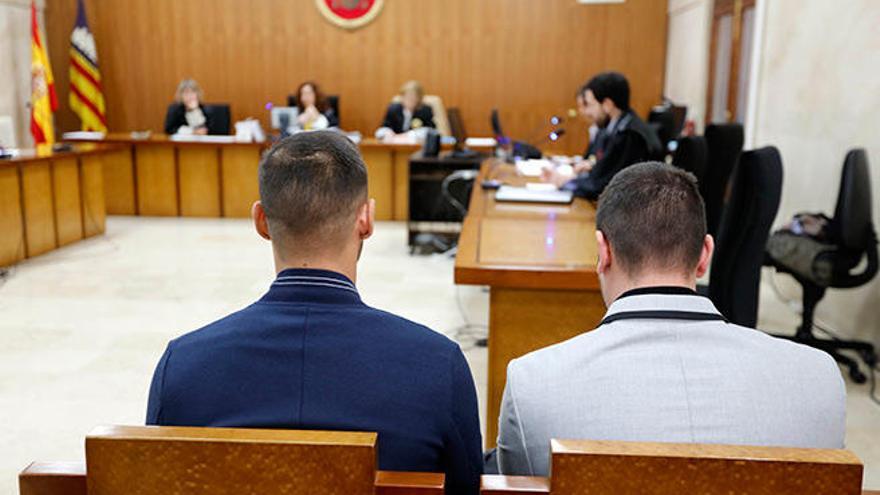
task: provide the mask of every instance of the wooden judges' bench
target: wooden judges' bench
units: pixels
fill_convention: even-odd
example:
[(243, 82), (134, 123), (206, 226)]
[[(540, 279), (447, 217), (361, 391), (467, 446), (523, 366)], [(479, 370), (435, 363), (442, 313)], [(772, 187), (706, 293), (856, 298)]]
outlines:
[[(259, 198), (257, 171), (261, 155), (268, 143), (217, 142), (196, 140), (175, 140), (165, 135), (153, 135), (144, 139), (136, 139), (127, 133), (111, 133), (99, 142), (119, 144), (123, 147), (104, 160), (107, 213), (119, 215), (221, 217), (245, 218), (250, 216), (251, 205)], [(368, 138), (362, 140), (359, 146), (368, 169), (370, 197), (376, 199), (376, 220), (407, 220), (409, 196), (409, 157), (422, 146), (414, 144), (391, 144)]]
[(472, 194), (468, 212), (462, 227), (455, 264), (454, 283), (490, 286), (488, 347), (488, 388), (485, 444), (488, 449), (495, 445), (500, 405), (506, 381), (506, 368), (510, 360), (530, 352), (568, 339), (595, 327), (604, 315), (606, 309), (601, 295), (596, 271), (595, 208), (590, 202), (579, 198), (569, 205), (506, 203), (495, 202), (495, 190), (482, 190), (479, 185), (483, 179), (497, 179), (506, 184), (523, 185), (527, 179), (517, 176), (514, 166), (492, 158), (483, 163)]
[[(419, 495), (444, 493), (444, 474), (377, 471), (377, 437), (376, 433), (173, 427), (114, 426), (97, 428), (85, 439), (86, 463), (34, 462), (19, 474), (20, 495), (100, 495), (137, 494), (152, 495), (178, 493), (201, 495), (249, 493)], [(549, 494), (554, 495), (670, 495), (689, 494), (712, 495), (860, 495), (864, 468), (857, 457), (847, 450), (803, 449), (768, 447), (593, 441), (551, 440), (551, 477), (483, 475), (480, 492), (487, 495)]]
[(0, 160), (0, 268), (104, 232), (105, 228), (105, 212), (102, 168), (105, 159), (119, 151), (118, 147), (110, 145), (79, 144), (66, 151), (52, 151), (50, 147), (25, 151), (11, 159)]

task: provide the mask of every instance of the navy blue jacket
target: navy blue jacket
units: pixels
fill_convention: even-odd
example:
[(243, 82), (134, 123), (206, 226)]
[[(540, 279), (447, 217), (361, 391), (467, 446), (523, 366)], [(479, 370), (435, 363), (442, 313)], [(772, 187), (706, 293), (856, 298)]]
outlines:
[(472, 374), (458, 345), (444, 336), (418, 324), (363, 304), (353, 283), (342, 274), (321, 270), (293, 269), (281, 271), (268, 292), (259, 301), (210, 325), (171, 341), (158, 364), (151, 385), (146, 423), (158, 425), (378, 431), (379, 468), (385, 470), (445, 472), (448, 493), (478, 493), (482, 462), (477, 399)]

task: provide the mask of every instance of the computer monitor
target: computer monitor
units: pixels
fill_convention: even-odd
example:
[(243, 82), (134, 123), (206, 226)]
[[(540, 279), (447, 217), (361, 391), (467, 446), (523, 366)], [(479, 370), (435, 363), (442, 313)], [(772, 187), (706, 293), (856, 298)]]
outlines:
[(459, 109), (454, 107), (450, 107), (447, 112), (447, 115), (452, 135), (455, 139), (454, 149), (458, 151), (464, 149), (467, 138), (467, 135)]
[(503, 131), (501, 127), (499, 113), (497, 109), (492, 109), (491, 114), (491, 123), (493, 131), (495, 135), (496, 139), (505, 137)]
[(271, 127), (274, 129), (278, 129), (285, 131), (296, 123), (299, 112), (298, 107), (292, 106), (294, 107), (272, 107), (270, 111), (271, 123)]

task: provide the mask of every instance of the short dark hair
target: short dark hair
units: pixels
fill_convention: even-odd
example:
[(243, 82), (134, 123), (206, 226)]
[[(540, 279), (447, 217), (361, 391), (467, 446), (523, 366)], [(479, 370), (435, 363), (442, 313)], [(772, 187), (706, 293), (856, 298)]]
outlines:
[(609, 97), (618, 109), (625, 111), (630, 109), (630, 90), (628, 81), (623, 74), (616, 72), (603, 72), (592, 77), (584, 86), (582, 92), (585, 93), (587, 89), (592, 92), (597, 101), (602, 102)]
[(365, 165), (356, 146), (346, 136), (334, 131), (314, 131), (299, 133), (281, 140), (268, 151), (259, 166), (259, 186), (261, 202), (268, 220), (270, 233), (274, 239), (279, 237), (284, 241), (298, 242), (304, 240), (308, 242), (321, 241), (329, 244), (338, 242), (339, 235), (352, 225), (358, 208), (367, 199), (367, 173)]
[(660, 162), (645, 162), (630, 166), (616, 174), (599, 198), (595, 225), (604, 235), (623, 270), (630, 275), (636, 275), (648, 269), (689, 271), (695, 268), (699, 262), (705, 236), (707, 232), (705, 207), (694, 175), (683, 170)]

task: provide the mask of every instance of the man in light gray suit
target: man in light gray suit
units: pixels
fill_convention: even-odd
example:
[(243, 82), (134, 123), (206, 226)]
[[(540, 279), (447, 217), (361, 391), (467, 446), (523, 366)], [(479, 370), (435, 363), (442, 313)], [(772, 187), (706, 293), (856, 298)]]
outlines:
[(727, 323), (709, 299), (696, 294), (696, 279), (707, 272), (714, 246), (712, 237), (706, 234), (705, 209), (693, 175), (657, 162), (634, 165), (617, 174), (600, 198), (596, 219), (598, 250), (597, 272), (608, 311), (599, 328), (566, 341), (534, 352), (510, 362), (499, 423), (498, 460), (502, 474), (548, 475), (550, 438), (843, 448), (845, 424), (845, 387), (835, 361), (824, 352), (766, 335), (759, 331)]

